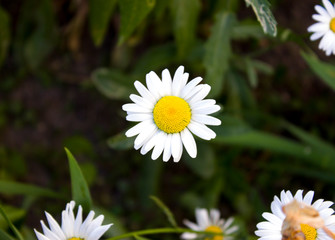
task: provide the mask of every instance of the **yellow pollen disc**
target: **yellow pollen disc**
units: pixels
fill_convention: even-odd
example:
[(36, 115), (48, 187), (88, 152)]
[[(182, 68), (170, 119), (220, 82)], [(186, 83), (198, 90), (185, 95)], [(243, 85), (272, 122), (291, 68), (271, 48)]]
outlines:
[[(206, 228), (205, 231), (210, 232), (218, 233), (223, 234), (223, 232), (221, 228), (217, 226), (210, 226)], [(213, 235), (213, 237), (207, 238), (204, 239), (206, 240), (223, 240), (224, 237), (219, 235)]]
[(158, 128), (163, 131), (167, 133), (178, 133), (185, 129), (190, 122), (191, 118), (191, 109), (188, 103), (183, 99), (179, 97), (173, 96), (165, 96), (158, 101), (154, 107), (153, 111), (153, 115), (154, 121)]
[(308, 240), (315, 240), (317, 236), (317, 232), (316, 229), (306, 224), (300, 224), (301, 228), (301, 230), (305, 236), (305, 239)]
[(84, 240), (84, 239), (76, 237), (74, 237), (69, 239), (67, 240)]
[(335, 33), (335, 18), (332, 18), (329, 24), (331, 30)]

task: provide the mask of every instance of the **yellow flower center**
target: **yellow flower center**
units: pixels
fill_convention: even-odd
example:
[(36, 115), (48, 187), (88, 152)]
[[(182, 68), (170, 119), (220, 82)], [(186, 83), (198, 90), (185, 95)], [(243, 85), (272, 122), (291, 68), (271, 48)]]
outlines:
[(179, 97), (173, 96), (165, 96), (158, 101), (155, 106), (153, 110), (153, 115), (154, 121), (158, 128), (163, 131), (167, 133), (178, 133), (185, 129), (190, 122), (191, 118), (191, 109), (188, 103), (183, 99)]
[(305, 236), (305, 239), (308, 240), (315, 240), (317, 236), (317, 232), (316, 229), (306, 224), (300, 224), (301, 228), (301, 230)]
[(329, 24), (331, 30), (335, 33), (335, 18), (332, 18)]
[[(210, 226), (206, 228), (205, 231), (214, 233), (218, 233), (223, 234), (223, 232), (221, 228), (217, 226)], [(223, 240), (224, 237), (221, 235), (213, 235), (213, 237), (207, 238), (204, 239), (206, 240)]]
[(74, 237), (69, 239), (67, 240), (84, 240), (84, 239), (76, 237)]

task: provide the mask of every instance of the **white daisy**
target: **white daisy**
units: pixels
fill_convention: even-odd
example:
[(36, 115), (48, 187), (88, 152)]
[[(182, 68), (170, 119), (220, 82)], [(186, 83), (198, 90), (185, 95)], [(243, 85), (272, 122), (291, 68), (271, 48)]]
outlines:
[[(303, 191), (299, 189), (293, 197), (292, 193), (289, 191), (285, 191), (283, 190), (280, 196), (280, 200), (276, 195), (271, 205), (271, 209), (272, 213), (265, 212), (261, 215), (268, 221), (261, 222), (257, 224), (258, 230), (255, 231), (255, 234), (260, 237), (259, 240), (282, 240), (282, 234), (281, 232), (283, 223), (286, 217), (281, 208), (291, 202), (295, 199), (298, 202), (313, 207), (317, 211), (324, 222), (325, 226), (333, 232), (335, 229), (335, 216), (333, 215), (334, 211), (330, 206), (333, 205), (333, 202), (320, 199), (316, 201), (312, 204), (313, 197), (314, 195), (314, 191), (309, 191), (303, 198)], [(300, 224), (301, 230), (304, 235), (306, 240), (330, 240), (331, 238), (321, 229), (316, 229), (306, 224)]]
[(180, 66), (176, 71), (172, 80), (170, 73), (167, 69), (162, 71), (162, 81), (156, 73), (152, 71), (146, 75), (146, 81), (147, 89), (143, 84), (138, 81), (134, 82), (135, 87), (141, 96), (133, 94), (130, 95), (130, 99), (135, 103), (126, 104), (122, 106), (122, 110), (127, 111), (127, 121), (140, 122), (125, 133), (128, 138), (137, 135), (133, 146), (136, 150), (140, 148), (143, 155), (153, 149), (151, 157), (155, 161), (163, 152), (163, 161), (168, 161), (172, 155), (175, 162), (180, 160), (184, 146), (189, 155), (194, 159), (197, 154), (197, 148), (192, 133), (203, 139), (208, 140), (215, 138), (216, 133), (205, 125), (221, 125), (221, 120), (207, 115), (220, 110), (220, 106), (216, 105), (215, 100), (209, 99), (204, 100), (210, 91), (211, 87), (206, 84), (199, 84), (202, 79), (201, 77), (197, 77), (187, 83), (189, 74), (184, 72), (184, 67)]
[(86, 219), (82, 222), (82, 208), (79, 204), (78, 210), (76, 218), (73, 211), (76, 202), (72, 201), (66, 205), (66, 209), (62, 211), (62, 222), (61, 227), (56, 221), (49, 213), (45, 212), (46, 216), (49, 225), (49, 229), (41, 219), (43, 234), (42, 234), (34, 229), (36, 235), (39, 240), (98, 240), (109, 228), (112, 224), (105, 225), (101, 225), (105, 216), (101, 215), (94, 219), (94, 211), (90, 211)]
[[(220, 219), (220, 212), (216, 209), (211, 209), (208, 213), (208, 209), (198, 208), (195, 210), (195, 214), (197, 223), (194, 223), (188, 220), (184, 220), (184, 224), (191, 229), (195, 231), (204, 231), (220, 233), (224, 235), (216, 235), (211, 238), (207, 237), (206, 240), (229, 240), (233, 239), (231, 235), (237, 231), (239, 227), (232, 225), (234, 218), (229, 218), (225, 221), (224, 219)], [(181, 239), (190, 239), (201, 238), (197, 233), (186, 232), (181, 235)]]
[(315, 8), (318, 14), (312, 15), (312, 18), (318, 22), (312, 25), (308, 28), (308, 32), (313, 32), (310, 38), (313, 41), (322, 38), (319, 44), (319, 49), (324, 50), (327, 56), (332, 55), (330, 54), (335, 54), (335, 8), (329, 0), (323, 0), (324, 9), (321, 5), (316, 5)]

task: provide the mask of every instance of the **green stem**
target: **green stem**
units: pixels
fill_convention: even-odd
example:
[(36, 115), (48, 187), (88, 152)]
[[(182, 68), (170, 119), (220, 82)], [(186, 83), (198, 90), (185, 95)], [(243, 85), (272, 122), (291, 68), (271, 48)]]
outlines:
[(195, 231), (190, 229), (180, 228), (159, 228), (155, 229), (150, 229), (137, 231), (131, 232), (117, 236), (111, 238), (105, 239), (108, 240), (115, 240), (122, 239), (130, 237), (134, 237), (136, 235), (148, 235), (153, 234), (172, 233), (181, 233), (188, 232), (200, 234), (215, 235), (222, 235), (222, 233), (219, 234), (214, 232), (204, 231)]

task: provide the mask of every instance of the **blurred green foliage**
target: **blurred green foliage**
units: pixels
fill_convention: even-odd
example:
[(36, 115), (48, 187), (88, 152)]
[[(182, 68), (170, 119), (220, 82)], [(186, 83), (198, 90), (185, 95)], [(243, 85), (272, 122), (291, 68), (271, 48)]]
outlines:
[[(0, 8), (0, 63), (2, 75), (0, 85), (0, 201), (4, 205), (0, 222), (0, 239), (13, 239), (15, 235), (14, 224), (27, 240), (35, 239), (32, 229), (38, 227), (44, 210), (59, 216), (67, 201), (74, 199), (89, 211), (89, 206), (115, 225), (105, 235), (111, 237), (135, 229), (167, 226), (166, 218), (153, 203), (160, 207), (173, 225), (181, 226), (184, 218), (192, 219), (196, 207), (219, 208), (224, 218), (234, 215), (241, 230), (241, 237), (253, 238), (253, 230), (263, 211), (269, 211), (269, 204), (275, 194), (284, 189), (296, 190), (301, 188), (315, 190), (318, 197), (334, 201), (335, 146), (334, 109), (335, 72), (334, 61), (312, 53), (304, 29), (297, 28), (294, 24), (304, 25), (313, 12), (314, 1), (296, 2), (310, 7), (310, 12), (304, 11), (298, 20), (293, 11), (288, 13), (285, 1), (272, 1), (272, 7), (267, 0), (209, 0), (88, 0), (72, 1), (26, 0), (19, 3), (2, 2)], [(132, 149), (134, 138), (126, 138), (124, 132), (132, 125), (127, 123), (121, 105), (129, 101), (129, 95), (136, 92), (132, 82), (138, 80), (144, 83), (146, 72), (155, 71), (158, 75), (167, 67), (172, 73), (180, 65), (184, 65), (191, 78), (202, 76), (212, 89), (210, 94), (224, 109), (215, 116), (221, 119), (223, 125), (212, 128), (218, 135), (211, 143), (197, 139), (198, 156), (195, 160), (184, 154), (180, 163), (154, 161)], [(276, 13), (282, 21), (292, 14), (295, 21), (277, 26)], [(68, 148), (67, 154), (70, 168), (63, 150), (64, 146)], [(149, 196), (157, 196), (153, 202)]]

